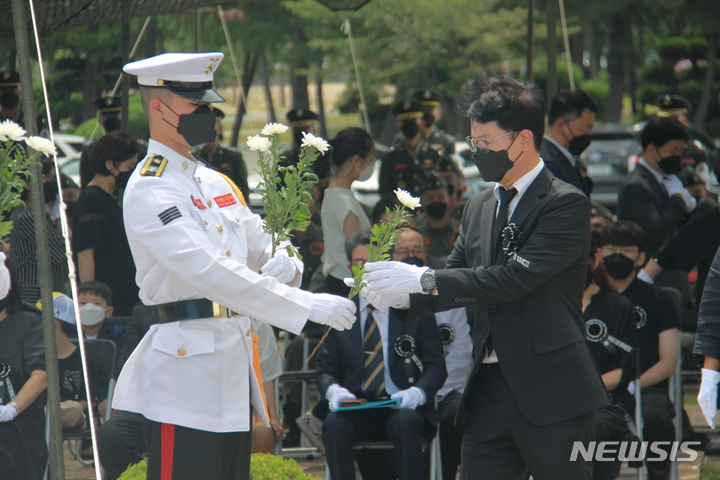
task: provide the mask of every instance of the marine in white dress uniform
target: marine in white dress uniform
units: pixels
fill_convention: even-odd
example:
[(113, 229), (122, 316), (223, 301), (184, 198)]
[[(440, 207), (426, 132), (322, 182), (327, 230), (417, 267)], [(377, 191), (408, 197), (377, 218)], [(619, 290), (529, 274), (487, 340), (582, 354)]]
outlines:
[(131, 176), (123, 201), (126, 232), (136, 265), (142, 303), (155, 306), (161, 324), (152, 326), (123, 368), (117, 386), (112, 408), (140, 413), (147, 419), (145, 430), (149, 453), (148, 479), (174, 480), (195, 479), (243, 479), (249, 477), (249, 448), (252, 408), (267, 427), (268, 421), (260, 384), (253, 369), (251, 317), (297, 334), (308, 319), (343, 330), (354, 322), (354, 302), (334, 296), (305, 292), (295, 287), (301, 283), (302, 263), (280, 249), (275, 258), (270, 258), (270, 236), (263, 232), (261, 218), (249, 211), (239, 190), (227, 178), (198, 161), (188, 150), (213, 139), (215, 118), (208, 104), (224, 100), (212, 88), (213, 73), (224, 56), (220, 53), (197, 54), (166, 54), (125, 65), (125, 72), (137, 75), (151, 132), (148, 155)]

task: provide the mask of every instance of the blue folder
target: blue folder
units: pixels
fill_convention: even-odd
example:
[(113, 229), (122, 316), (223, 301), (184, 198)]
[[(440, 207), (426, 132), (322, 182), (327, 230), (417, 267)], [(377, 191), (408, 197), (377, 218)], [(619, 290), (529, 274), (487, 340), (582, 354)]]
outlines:
[(378, 408), (398, 408), (401, 402), (401, 399), (388, 399), (386, 400), (371, 401), (359, 406), (344, 406), (340, 405), (339, 410), (345, 411)]

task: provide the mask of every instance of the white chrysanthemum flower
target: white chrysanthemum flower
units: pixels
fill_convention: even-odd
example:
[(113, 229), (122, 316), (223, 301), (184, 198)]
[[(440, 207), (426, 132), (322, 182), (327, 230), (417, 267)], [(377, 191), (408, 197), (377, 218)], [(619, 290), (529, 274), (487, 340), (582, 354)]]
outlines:
[(262, 128), (261, 135), (268, 136), (276, 134), (281, 134), (286, 132), (290, 128), (282, 123), (270, 123), (266, 125)]
[(248, 136), (247, 141), (247, 145), (251, 150), (265, 153), (269, 151), (271, 147), (272, 143), (269, 139), (259, 135), (253, 136)]
[(397, 189), (393, 191), (402, 205), (411, 210), (413, 210), (421, 206), (420, 199), (419, 197), (414, 197), (408, 192), (401, 189)]
[(0, 125), (0, 141), (5, 141), (10, 140), (18, 142), (24, 140), (26, 132), (21, 126), (11, 120), (4, 120)]
[(56, 149), (52, 142), (45, 138), (37, 136), (31, 136), (24, 139), (26, 144), (36, 151), (49, 157), (56, 153)]
[(317, 137), (311, 133), (303, 132), (303, 139), (301, 143), (301, 147), (309, 146), (313, 147), (322, 153), (326, 152), (329, 148), (329, 143), (323, 139), (319, 137)]

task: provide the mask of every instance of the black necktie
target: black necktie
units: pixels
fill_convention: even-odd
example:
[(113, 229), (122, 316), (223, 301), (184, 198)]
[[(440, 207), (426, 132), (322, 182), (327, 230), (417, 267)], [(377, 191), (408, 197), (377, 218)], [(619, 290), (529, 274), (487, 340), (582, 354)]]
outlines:
[(365, 323), (365, 330), (363, 340), (365, 357), (364, 366), (364, 379), (363, 388), (368, 399), (376, 398), (385, 394), (385, 384), (384, 359), (381, 336), (376, 322), (372, 315), (374, 308), (371, 304), (367, 306), (367, 317)]
[(509, 206), (512, 200), (518, 191), (514, 188), (507, 189), (503, 187), (499, 187), (498, 192), (500, 199), (500, 205), (498, 211), (493, 227), (494, 254), (494, 258), (497, 258), (502, 242), (501, 235), (503, 230), (508, 223), (508, 218)]
[[(503, 230), (508, 223), (508, 219), (509, 205), (514, 197), (517, 193), (517, 189), (513, 188), (507, 189), (504, 187), (499, 187), (498, 192), (500, 199), (500, 205), (493, 225), (494, 253), (494, 258), (497, 258), (502, 244), (502, 240), (501, 236)], [(494, 350), (491, 331), (488, 335), (486, 342), (486, 355), (491, 355)]]

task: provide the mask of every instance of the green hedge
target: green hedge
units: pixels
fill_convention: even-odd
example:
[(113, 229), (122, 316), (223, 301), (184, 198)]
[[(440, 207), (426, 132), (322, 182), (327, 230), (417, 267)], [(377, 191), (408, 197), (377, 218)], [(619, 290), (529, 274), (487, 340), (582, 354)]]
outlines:
[[(316, 477), (306, 474), (302, 471), (295, 460), (287, 459), (269, 454), (256, 453), (251, 456), (251, 465), (250, 478), (253, 480), (317, 480)], [(130, 466), (119, 478), (119, 480), (145, 480), (147, 473), (147, 461), (142, 461), (137, 464)]]

